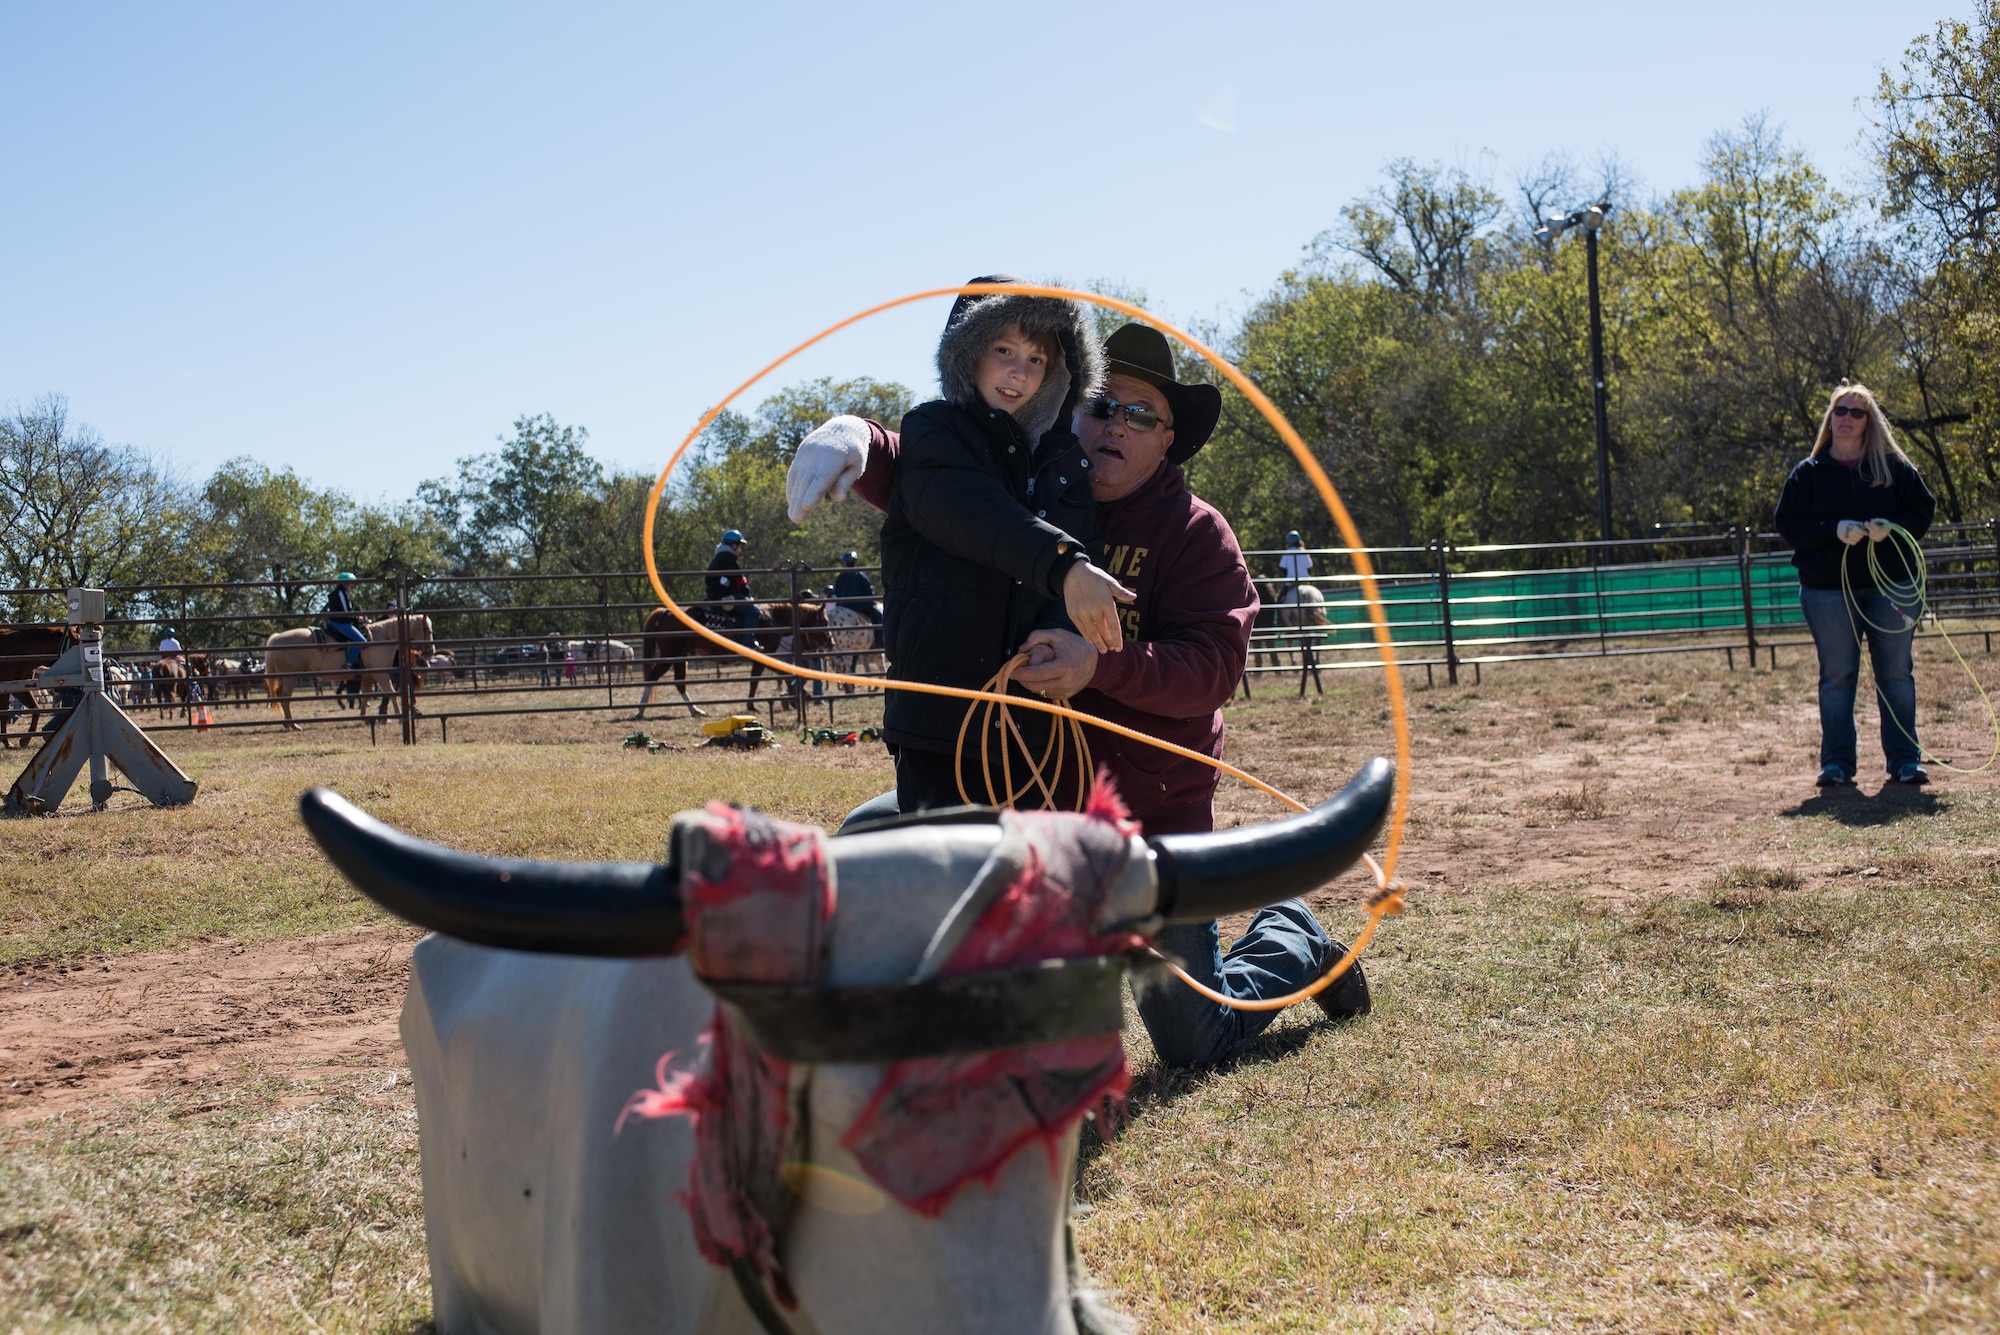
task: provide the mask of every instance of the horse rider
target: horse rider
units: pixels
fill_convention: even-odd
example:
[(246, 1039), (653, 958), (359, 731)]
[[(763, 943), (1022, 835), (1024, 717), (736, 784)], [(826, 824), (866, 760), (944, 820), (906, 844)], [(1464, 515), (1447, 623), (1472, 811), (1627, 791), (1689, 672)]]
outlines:
[(852, 549), (842, 553), (839, 559), (842, 568), (835, 578), (832, 591), (838, 604), (862, 612), (875, 627), (876, 648), (881, 648), (883, 613), (868, 573), (858, 568), (858, 553)]
[(713, 604), (723, 605), (718, 609), (725, 620), (734, 620), (738, 628), (752, 633), (760, 626), (760, 616), (739, 559), (747, 541), (741, 530), (732, 528), (722, 534), (707, 568), (706, 585), (707, 598)]
[(338, 573), (328, 597), (323, 625), (328, 636), (347, 644), (346, 668), (351, 672), (359, 672), (361, 665), (361, 646), (367, 643), (368, 636), (352, 600), (351, 587), (357, 580), (352, 572), (343, 571)]
[(176, 637), (173, 629), (168, 627), (158, 646), (159, 661), (184, 661), (182, 645)]
[(1279, 566), (1285, 577), (1286, 581), (1277, 601), (1284, 602), (1296, 598), (1297, 590), (1308, 580), (1313, 564), (1313, 558), (1305, 549), (1302, 534), (1297, 530), (1290, 530), (1285, 536), (1286, 551), (1279, 557)]

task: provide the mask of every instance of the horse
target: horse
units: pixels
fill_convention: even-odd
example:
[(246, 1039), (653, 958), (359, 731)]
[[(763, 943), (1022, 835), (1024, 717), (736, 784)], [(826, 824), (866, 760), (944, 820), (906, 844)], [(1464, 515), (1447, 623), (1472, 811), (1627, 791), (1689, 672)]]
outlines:
[[(643, 665), (645, 685), (635, 718), (644, 718), (657, 681), (671, 668), (676, 689), (693, 718), (707, 714), (690, 700), (685, 689), (687, 662), (691, 657), (728, 658), (733, 652), (689, 631), (663, 606), (649, 614), (643, 630)], [(783, 642), (793, 634), (791, 602), (757, 604), (759, 628), (747, 634), (757, 649), (774, 657), (786, 647)], [(827, 614), (815, 603), (802, 602), (798, 609), (800, 642), (795, 646), (801, 657), (828, 652)], [(764, 664), (751, 661), (748, 699), (754, 700)], [(803, 690), (793, 690), (794, 704), (804, 714)], [(746, 633), (738, 630), (734, 637), (740, 640)], [(698, 616), (709, 609), (697, 607)]]
[(262, 666), (247, 658), (225, 658), (211, 659), (209, 678), (210, 689), (215, 702), (219, 704), (232, 695), (239, 705), (248, 706), (250, 689), (261, 680)]
[[(71, 641), (66, 629), (60, 626), (22, 625), (0, 627), (0, 682), (31, 680), (35, 669), (51, 666)], [(29, 714), (28, 735), (22, 739), (21, 746), (26, 749), (38, 729), (42, 707), (31, 688), (22, 687), (0, 693), (0, 749), (10, 745), (6, 735), (8, 714), (17, 705)]]
[[(831, 646), (828, 666), (830, 670), (852, 675), (864, 670), (864, 665), (871, 666), (881, 663), (882, 655), (877, 645), (878, 628), (875, 621), (859, 608), (841, 602), (829, 601), (826, 606), (826, 615), (829, 626), (828, 636)], [(843, 682), (841, 690), (849, 695), (855, 692), (855, 686)]]
[(168, 656), (159, 659), (151, 666), (152, 698), (155, 706), (161, 713), (170, 713), (175, 706), (187, 699), (190, 664), (182, 656)]
[(123, 708), (133, 704), (133, 690), (135, 683), (141, 679), (129, 666), (117, 660), (106, 657), (103, 664), (106, 695)]
[[(265, 648), (264, 683), (273, 708), (283, 710), (286, 730), (298, 731), (289, 704), (295, 683), (302, 675), (311, 674), (337, 680), (353, 675), (345, 666), (349, 645), (314, 627), (302, 627), (279, 632), (268, 637)], [(383, 693), (380, 714), (387, 715), (391, 673), (404, 665), (399, 662), (399, 620), (407, 624), (409, 641), (415, 661), (422, 662), (432, 649), (432, 628), (428, 617), (417, 612), (379, 619), (365, 624), (368, 641), (360, 647), (361, 673), (366, 691)]]
[[(1281, 586), (1279, 581), (1259, 582), (1259, 590), (1264, 600), (1256, 620), (1259, 627), (1317, 630), (1329, 625), (1324, 596), (1318, 588), (1309, 583), (1286, 583)], [(1255, 656), (1259, 664), (1277, 665), (1280, 652), (1318, 642), (1319, 636), (1279, 636), (1271, 636)]]
[(637, 656), (634, 647), (626, 642), (613, 639), (603, 644), (606, 680), (630, 681), (632, 666)]

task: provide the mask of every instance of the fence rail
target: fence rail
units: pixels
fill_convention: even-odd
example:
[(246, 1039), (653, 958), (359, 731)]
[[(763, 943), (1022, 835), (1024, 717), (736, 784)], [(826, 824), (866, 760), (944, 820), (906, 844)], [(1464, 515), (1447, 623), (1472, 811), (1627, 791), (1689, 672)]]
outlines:
[[(1249, 695), (1252, 678), (1295, 675), (1301, 695), (1326, 672), (1379, 666), (1371, 607), (1383, 612), (1400, 663), (1458, 680), (1461, 668), (1528, 660), (1706, 652), (1751, 656), (1808, 643), (1789, 551), (1776, 534), (1730, 529), (1721, 532), (1580, 543), (1364, 548), (1377, 568), (1377, 599), (1369, 600), (1352, 571), (1309, 575), (1302, 583), (1321, 599), (1325, 625), (1300, 625), (1297, 607), (1274, 606), (1281, 597), (1293, 597), (1288, 579), (1260, 579), (1266, 607), (1252, 636), (1252, 658), (1242, 689)], [(1931, 611), (1947, 621), (2000, 616), (2000, 519), (1934, 526), (1924, 541)], [(1352, 548), (1308, 549), (1314, 567), (1348, 562)], [(1254, 567), (1275, 568), (1282, 551), (1246, 552)], [(1989, 653), (1994, 630), (1974, 628)]]
[[(1297, 692), (1323, 688), (1322, 672), (1375, 668), (1380, 660), (1369, 611), (1382, 610), (1400, 663), (1457, 684), (1462, 669), (1515, 661), (1708, 652), (1775, 659), (1778, 648), (1807, 644), (1789, 554), (1774, 534), (1733, 529), (1593, 543), (1400, 546), (1364, 549), (1377, 569), (1377, 599), (1367, 599), (1345, 548), (1310, 549), (1313, 569), (1296, 593), (1287, 580), (1260, 576), (1261, 610), (1241, 688), (1295, 678)], [(388, 691), (357, 702), (376, 728), (393, 718), (403, 741), (414, 742), (421, 722), (448, 739), (452, 720), (560, 713), (633, 711), (648, 673), (657, 680), (652, 707), (663, 709), (677, 668), (707, 706), (757, 708), (836, 723), (842, 706), (873, 707), (881, 688), (847, 693), (797, 681), (771, 681), (739, 660), (716, 654), (647, 652), (642, 625), (657, 605), (645, 576), (632, 572), (359, 581), (357, 601), (367, 619), (392, 620), (397, 662), (419, 659), (419, 675), (392, 674)], [(279, 630), (318, 623), (329, 581), (276, 580), (109, 589), (107, 602), (120, 613), (105, 623), (107, 659), (143, 669), (157, 661), (160, 635), (171, 625), (187, 654), (234, 670), (200, 679), (212, 727), (270, 729), (283, 723), (262, 708), (254, 719), (222, 707), (265, 703), (266, 680), (289, 689), (295, 700), (321, 700), (351, 675), (342, 668), (271, 671), (264, 641)], [(2000, 520), (1934, 527), (1924, 542), (1933, 613), (1953, 622), (2000, 616)], [(839, 569), (798, 566), (742, 572), (798, 625), (804, 613), (845, 605), (827, 587)], [(192, 728), (194, 699), (150, 680), (126, 686), (128, 706), (149, 730)], [(768, 648), (795, 664), (835, 666), (879, 679), (886, 667), (871, 637), (852, 663), (814, 635), (779, 643), (766, 635)], [(662, 577), (686, 606), (729, 611), (735, 604), (706, 602), (702, 571), (671, 571)], [(62, 606), (60, 590), (0, 588), (0, 607)], [(301, 728), (355, 722), (353, 713), (312, 711), (295, 717)], [(1246, 552), (1254, 570), (1276, 570), (1280, 552)], [(1989, 653), (1994, 630), (1974, 626)], [(0, 697), (0, 720), (15, 701)]]
[[(392, 723), (408, 743), (421, 722), (448, 740), (452, 720), (558, 713), (634, 713), (649, 674), (656, 679), (651, 709), (682, 709), (674, 679), (682, 675), (703, 708), (768, 710), (773, 724), (787, 708), (799, 719), (838, 723), (841, 709), (880, 699), (880, 688), (845, 691), (778, 677), (681, 633), (683, 653), (659, 641), (649, 654), (643, 624), (658, 605), (644, 573), (595, 572), (575, 575), (363, 580), (356, 584), (357, 616), (383, 625), (382, 670), (363, 676), (389, 688), (354, 700), (374, 730)], [(268, 638), (280, 630), (319, 625), (330, 580), (291, 580), (107, 588), (107, 603), (121, 612), (104, 621), (105, 651), (122, 701), (147, 730), (266, 729), (286, 726), (265, 709), (269, 682), (297, 703), (344, 701), (341, 685), (356, 675), (341, 665), (280, 669), (267, 656)], [(833, 598), (823, 585), (838, 572), (803, 566), (742, 571), (792, 625), (861, 600)], [(806, 665), (833, 664), (862, 676), (881, 677), (885, 667), (868, 629), (867, 648), (839, 654), (815, 624), (800, 643), (759, 631), (766, 652)], [(705, 571), (668, 571), (662, 575), (686, 608), (734, 614), (738, 604), (705, 598)], [(199, 674), (187, 684), (150, 675), (162, 658), (157, 646), (169, 628)], [(0, 589), (0, 605), (63, 605), (60, 590)], [(356, 722), (355, 712), (296, 712), (291, 724), (306, 728)], [(314, 646), (330, 657), (346, 647), (330, 641)], [(154, 612), (163, 607), (187, 610), (170, 621)], [(257, 705), (257, 718), (242, 717), (243, 704)], [(415, 676), (390, 667), (415, 661)], [(0, 719), (13, 702), (0, 698)]]

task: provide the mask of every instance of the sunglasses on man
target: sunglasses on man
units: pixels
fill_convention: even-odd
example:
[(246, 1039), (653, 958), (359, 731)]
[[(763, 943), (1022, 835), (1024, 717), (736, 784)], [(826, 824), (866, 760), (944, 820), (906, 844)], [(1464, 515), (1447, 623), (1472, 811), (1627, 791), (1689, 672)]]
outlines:
[(1163, 425), (1170, 428), (1172, 424), (1164, 421), (1155, 410), (1140, 405), (1122, 404), (1107, 396), (1100, 395), (1090, 400), (1087, 406), (1090, 414), (1100, 420), (1109, 420), (1116, 414), (1122, 412), (1128, 428), (1134, 432), (1147, 433)]
[(1865, 407), (1850, 407), (1843, 405), (1834, 405), (1831, 410), (1832, 416), (1843, 417), (1851, 416), (1857, 418), (1864, 418), (1869, 416), (1869, 410)]

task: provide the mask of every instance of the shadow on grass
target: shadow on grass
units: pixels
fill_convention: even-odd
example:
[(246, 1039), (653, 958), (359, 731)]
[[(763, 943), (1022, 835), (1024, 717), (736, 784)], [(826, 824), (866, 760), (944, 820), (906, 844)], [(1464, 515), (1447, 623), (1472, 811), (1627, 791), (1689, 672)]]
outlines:
[[(1321, 1018), (1308, 1025), (1290, 1025), (1280, 1030), (1268, 1030), (1251, 1042), (1239, 1056), (1211, 1068), (1178, 1068), (1157, 1062), (1136, 1072), (1131, 1079), (1124, 1105), (1109, 1140), (1115, 1140), (1125, 1125), (1138, 1121), (1154, 1109), (1167, 1107), (1207, 1084), (1213, 1078), (1238, 1070), (1285, 1060), (1306, 1046), (1321, 1031), (1335, 1022)], [(1077, 1168), (1079, 1174), (1107, 1146), (1100, 1118), (1083, 1122)]]
[(1929, 788), (1887, 783), (1873, 796), (1851, 789), (1829, 790), (1782, 811), (1781, 815), (1790, 818), (1826, 818), (1848, 827), (1861, 828), (1881, 826), (1916, 817), (1937, 815), (1947, 808)]

